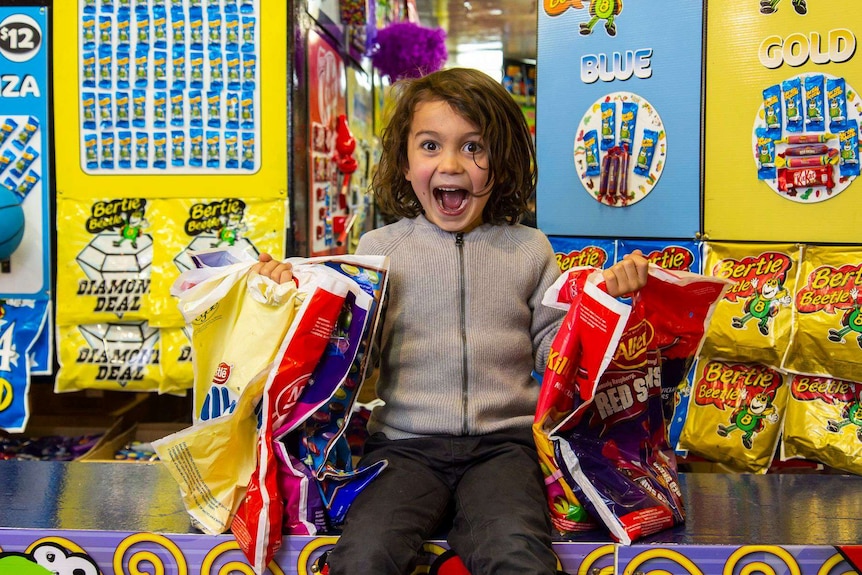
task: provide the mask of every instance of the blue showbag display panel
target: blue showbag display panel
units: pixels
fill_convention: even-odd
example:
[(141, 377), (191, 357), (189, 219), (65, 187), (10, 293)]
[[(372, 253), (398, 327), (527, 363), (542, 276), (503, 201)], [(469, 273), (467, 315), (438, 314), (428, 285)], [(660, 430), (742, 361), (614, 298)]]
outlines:
[(537, 147), (539, 176), (537, 195), (537, 224), (548, 235), (615, 236), (692, 239), (700, 228), (701, 198), (700, 184), (701, 84), (703, 32), (703, 3), (689, 0), (668, 0), (662, 4), (613, 0), (570, 0), (538, 3)]
[[(50, 132), (48, 108), (49, 92), (48, 67), (48, 8), (35, 6), (0, 6), (0, 199), (0, 245), (4, 262), (0, 262), (0, 295), (7, 298), (48, 299), (51, 286), (50, 195)], [(18, 212), (19, 218), (9, 218), (13, 210)]]

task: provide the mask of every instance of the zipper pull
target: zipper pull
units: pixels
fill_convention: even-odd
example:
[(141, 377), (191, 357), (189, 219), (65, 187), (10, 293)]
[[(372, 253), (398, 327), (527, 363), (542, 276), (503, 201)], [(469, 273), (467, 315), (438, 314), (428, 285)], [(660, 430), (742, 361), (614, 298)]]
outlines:
[(463, 245), (463, 234), (462, 232), (458, 232), (455, 236), (455, 243), (457, 247), (462, 247)]

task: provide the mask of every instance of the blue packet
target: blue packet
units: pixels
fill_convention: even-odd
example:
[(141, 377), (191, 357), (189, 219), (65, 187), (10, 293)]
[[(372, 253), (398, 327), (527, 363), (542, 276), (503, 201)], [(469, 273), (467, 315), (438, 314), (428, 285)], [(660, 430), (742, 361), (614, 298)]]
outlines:
[(777, 172), (775, 160), (776, 156), (775, 142), (769, 135), (769, 131), (762, 127), (756, 129), (757, 147), (758, 180), (770, 180), (776, 178)]
[(213, 90), (222, 90), (224, 82), (222, 56), (220, 47), (213, 47), (208, 51), (209, 59), (210, 81), (210, 88)]
[(249, 91), (242, 91), (240, 99), (241, 120), (240, 127), (243, 129), (253, 129), (255, 126), (255, 116), (253, 92)]
[(858, 123), (856, 119), (845, 121), (845, 128), (838, 133), (839, 144), (840, 148), (839, 153), (839, 169), (841, 177), (854, 177), (860, 175), (859, 141), (858, 130)]
[(246, 16), (242, 18), (242, 37), (241, 52), (255, 52), (256, 23), (256, 17)]
[(184, 47), (180, 46), (174, 46), (172, 52), (172, 88), (178, 90), (184, 90), (186, 86), (186, 60)]
[(764, 120), (770, 137), (774, 140), (780, 139), (782, 135), (782, 102), (781, 87), (778, 85), (774, 85), (762, 90), (763, 98)]
[(802, 110), (802, 84), (799, 77), (793, 77), (782, 82), (782, 95), (784, 106), (785, 127), (787, 131), (793, 133), (802, 132), (804, 128)]
[(140, 9), (141, 5), (139, 4), (136, 9), (135, 15), (136, 27), (137, 48), (145, 51), (149, 48), (150, 38), (150, 16), (145, 5), (143, 10)]
[(122, 89), (126, 89), (130, 87), (130, 55), (128, 50), (118, 50), (116, 62), (117, 70), (117, 80), (116, 87)]
[(254, 170), (256, 153), (255, 150), (255, 137), (253, 133), (242, 133), (242, 157), (241, 168), (247, 170)]
[(237, 132), (233, 131), (227, 131), (224, 136), (225, 152), (225, 167), (229, 169), (237, 169), (239, 166), (238, 143)]
[(199, 5), (197, 6), (191, 6), (189, 10), (189, 43), (190, 49), (202, 51), (204, 47), (203, 13)]
[(222, 126), (221, 113), (221, 100), (222, 92), (217, 90), (207, 91), (207, 126), (213, 128), (219, 128)]
[(109, 129), (114, 127), (113, 99), (111, 93), (101, 93), (98, 98), (99, 118), (99, 124), (101, 129)]
[(115, 101), (116, 107), (116, 126), (119, 128), (130, 128), (129, 101), (129, 94), (126, 92), (117, 92)]
[(122, 169), (130, 169), (132, 165), (132, 135), (130, 131), (122, 131), (118, 133), (118, 166)]
[(607, 151), (615, 145), (616, 133), (616, 104), (613, 102), (601, 102), (600, 107), (601, 114), (600, 147), (601, 151)]
[(240, 36), (239, 30), (240, 28), (239, 17), (235, 14), (226, 14), (225, 19), (225, 49), (229, 52), (234, 52), (239, 50)]
[(83, 40), (82, 45), (83, 50), (88, 51), (96, 50), (96, 21), (94, 16), (86, 14), (82, 16), (81, 24)]
[(184, 110), (185, 105), (184, 103), (185, 95), (183, 90), (171, 90), (170, 95), (170, 110), (171, 116), (170, 125), (177, 127), (181, 127), (185, 125)]
[(226, 119), (225, 128), (235, 130), (240, 128), (240, 114), (239, 95), (234, 92), (229, 92), (226, 97)]
[(178, 7), (172, 7), (170, 11), (171, 17), (172, 40), (174, 46), (181, 46), (185, 44), (185, 35), (186, 27), (185, 14), (182, 6)]
[(14, 190), (14, 191), (20, 198), (22, 202), (41, 179), (38, 173), (30, 169), (28, 172)]
[[(17, 122), (11, 118), (7, 118), (0, 127), (0, 147), (8, 140), (11, 135), (18, 127)], [(95, 119), (95, 111), (93, 111), (93, 119)], [(93, 103), (95, 102), (94, 95), (93, 97)], [(82, 96), (86, 96), (85, 92)]]
[(171, 156), (171, 164), (175, 167), (184, 167), (185, 163), (185, 132), (182, 130), (174, 130), (172, 133)]
[(227, 69), (227, 86), (228, 90), (242, 90), (241, 65), (241, 58), (239, 52), (228, 52), (225, 57)]
[(202, 96), (201, 91), (197, 90), (189, 92), (189, 125), (196, 127), (201, 127), (203, 124), (203, 119)]
[(190, 129), (190, 154), (188, 162), (190, 166), (201, 167), (203, 164), (203, 130), (197, 129)]
[(101, 132), (100, 152), (101, 156), (100, 167), (103, 169), (114, 170), (115, 141), (113, 132), (107, 131)]
[(149, 73), (148, 69), (149, 51), (139, 45), (136, 49), (135, 56), (135, 87), (140, 88), (146, 88), (149, 84)]
[(132, 91), (132, 125), (135, 127), (143, 128), (147, 126), (146, 115), (146, 107), (147, 99), (145, 90), (136, 90), (138, 89)]
[(148, 168), (149, 158), (149, 132), (135, 132), (135, 168), (144, 169)]
[(209, 168), (220, 168), (220, 131), (206, 131), (206, 137), (207, 142), (206, 151), (206, 166)]
[(600, 155), (598, 139), (598, 135), (596, 130), (589, 130), (584, 135), (584, 140), (585, 160), (586, 168), (585, 175), (591, 177), (600, 175)]
[(834, 78), (830, 77), (825, 80), (826, 90), (826, 98), (829, 117), (829, 128), (830, 132), (837, 133), (841, 131), (845, 126), (848, 119), (847, 110), (846, 85), (844, 78)]
[(619, 139), (620, 145), (627, 144), (629, 150), (633, 149), (633, 142), (635, 134), (637, 116), (639, 107), (637, 103), (627, 101), (622, 103), (622, 109), (620, 117), (620, 130)]
[(10, 170), (10, 173), (16, 178), (21, 178), (39, 156), (39, 152), (31, 147), (29, 145), (17, 159)]
[(98, 34), (100, 47), (112, 44), (112, 34), (113, 22), (111, 16), (99, 16), (99, 29)]
[(113, 52), (110, 46), (103, 45), (99, 47), (98, 66), (98, 73), (99, 75), (98, 86), (103, 89), (109, 89), (113, 87)]
[(153, 164), (153, 168), (160, 169), (165, 169), (167, 166), (167, 134), (163, 132), (155, 132), (153, 135), (153, 149), (154, 155)]
[(247, 53), (242, 53), (242, 75), (243, 79), (242, 86), (243, 90), (252, 91), (256, 89), (256, 70), (257, 58), (255, 54)]
[(98, 168), (98, 140), (96, 134), (84, 134), (84, 142), (85, 164), (87, 169), (93, 170)]
[(118, 12), (116, 25), (117, 35), (117, 48), (127, 50), (130, 48), (131, 36), (131, 23), (130, 12), (127, 10), (122, 10)]
[(167, 93), (162, 91), (160, 92), (155, 92), (153, 102), (153, 126), (157, 128), (162, 128), (166, 127), (167, 117)]
[(190, 77), (190, 87), (193, 89), (199, 89), (203, 88), (204, 72), (204, 58), (202, 52), (194, 51), (190, 53), (189, 61)]
[(153, 28), (152, 32), (154, 47), (160, 49), (166, 49), (168, 36), (166, 12), (164, 6), (153, 6), (153, 19), (152, 17)]
[(805, 95), (805, 127), (806, 131), (822, 132), (825, 128), (824, 100), (824, 76), (821, 74), (815, 74), (805, 77), (804, 81)]
[(94, 52), (84, 52), (82, 60), (82, 86), (88, 88), (96, 88), (96, 57)]
[(16, 147), (19, 151), (25, 150), (30, 141), (39, 129), (40, 124), (39, 119), (33, 116), (29, 116), (27, 121), (12, 142), (12, 145)]
[(16, 160), (16, 155), (10, 150), (5, 150), (0, 157), (0, 175)]
[(637, 174), (644, 177), (649, 176), (656, 147), (658, 145), (659, 133), (653, 130), (645, 129), (643, 135), (633, 171)]
[(207, 15), (208, 33), (210, 46), (221, 46), (222, 26), (222, 17), (220, 12), (218, 6), (212, 6), (207, 9)]
[(153, 84), (156, 89), (165, 89), (167, 86), (167, 52), (160, 50), (155, 50), (153, 56), (153, 69), (152, 74), (154, 82)]

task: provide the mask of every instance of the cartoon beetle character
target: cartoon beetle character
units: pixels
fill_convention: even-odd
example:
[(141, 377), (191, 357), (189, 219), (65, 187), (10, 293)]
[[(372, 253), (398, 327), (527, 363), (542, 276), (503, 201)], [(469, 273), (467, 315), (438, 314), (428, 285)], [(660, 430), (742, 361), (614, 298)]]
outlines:
[[(771, 14), (777, 12), (777, 6), (781, 0), (760, 0), (760, 12), (764, 14)], [(807, 9), (806, 0), (791, 0), (793, 7), (798, 14), (803, 15), (807, 14)]]
[(744, 303), (743, 310), (746, 312), (744, 316), (732, 318), (731, 326), (737, 329), (742, 329), (747, 322), (753, 318), (758, 320), (758, 328), (761, 334), (765, 336), (769, 335), (769, 320), (778, 314), (780, 305), (789, 305), (792, 299), (788, 291), (782, 286), (782, 277), (776, 276), (766, 281), (758, 292), (759, 279), (754, 278), (750, 281), (755, 294)]
[(113, 245), (118, 247), (126, 240), (130, 241), (133, 248), (137, 248), (137, 240), (140, 236), (142, 228), (148, 226), (148, 222), (144, 218), (142, 209), (136, 209), (129, 214), (125, 222), (120, 231), (120, 239), (113, 242)]
[(831, 419), (827, 420), (826, 429), (831, 432), (837, 433), (844, 427), (851, 424), (857, 426), (856, 434), (859, 441), (862, 442), (862, 384), (856, 384), (857, 395), (853, 402), (846, 403), (842, 409), (841, 414), (842, 420), (836, 421)]
[(753, 436), (761, 431), (764, 426), (764, 418), (771, 423), (776, 423), (778, 419), (778, 412), (772, 404), (772, 398), (764, 392), (758, 393), (752, 397), (750, 402), (745, 403), (747, 392), (744, 388), (741, 394), (742, 402), (731, 415), (731, 424), (726, 426), (719, 423), (717, 430), (719, 436), (725, 437), (734, 430), (739, 430), (743, 433), (742, 442), (747, 449), (752, 449)]
[(581, 22), (579, 28), (580, 35), (588, 35), (592, 33), (592, 29), (599, 20), (605, 20), (605, 27), (608, 35), (612, 37), (616, 35), (615, 17), (619, 15), (623, 8), (623, 0), (591, 0), (589, 7), (589, 13), (591, 16), (590, 22)]
[(828, 329), (828, 339), (833, 342), (840, 343), (845, 343), (844, 336), (852, 331), (856, 334), (856, 340), (858, 345), (862, 348), (862, 307), (857, 299), (860, 291), (855, 287), (848, 291), (854, 303), (853, 307), (847, 310), (844, 314), (841, 321), (842, 327), (840, 330), (832, 328)]
[(241, 233), (247, 231), (247, 226), (242, 221), (242, 213), (230, 213), (227, 217), (221, 216), (222, 227), (218, 231), (218, 240), (211, 245), (214, 247), (219, 247), (224, 244), (230, 246), (234, 246), (236, 241), (241, 238)]

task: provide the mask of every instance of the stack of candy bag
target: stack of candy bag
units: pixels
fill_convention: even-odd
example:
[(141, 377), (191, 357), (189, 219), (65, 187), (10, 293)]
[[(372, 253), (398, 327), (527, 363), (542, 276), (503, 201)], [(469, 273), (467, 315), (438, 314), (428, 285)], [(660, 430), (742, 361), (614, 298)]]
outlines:
[(668, 442), (668, 425), (673, 412), (673, 393), (686, 376), (702, 344), (705, 331), (716, 305), (730, 285), (728, 281), (683, 271), (668, 271), (651, 264), (647, 285), (633, 295), (631, 307), (606, 294), (600, 270), (579, 267), (564, 274), (546, 294), (542, 304), (567, 310), (567, 315), (551, 347), (533, 427), (547, 487), (548, 502), (555, 527), (562, 533), (584, 530), (600, 522), (617, 542), (628, 544), (643, 537), (684, 522), (685, 516), (674, 451)]
[(192, 255), (197, 268), (183, 272), (172, 287), (191, 337), (195, 380), (193, 425), (152, 444), (180, 488), (182, 499), (194, 525), (209, 534), (220, 534), (230, 528), (256, 573), (263, 573), (281, 544), (282, 534), (313, 535), (339, 526), (356, 494), (382, 471), (386, 464), (355, 470), (345, 432), (360, 384), (364, 378), (387, 279), (388, 258), (373, 256), (337, 256), (307, 259), (293, 258), (294, 282), (280, 284), (250, 271), (257, 256), (234, 248), (199, 251)]

